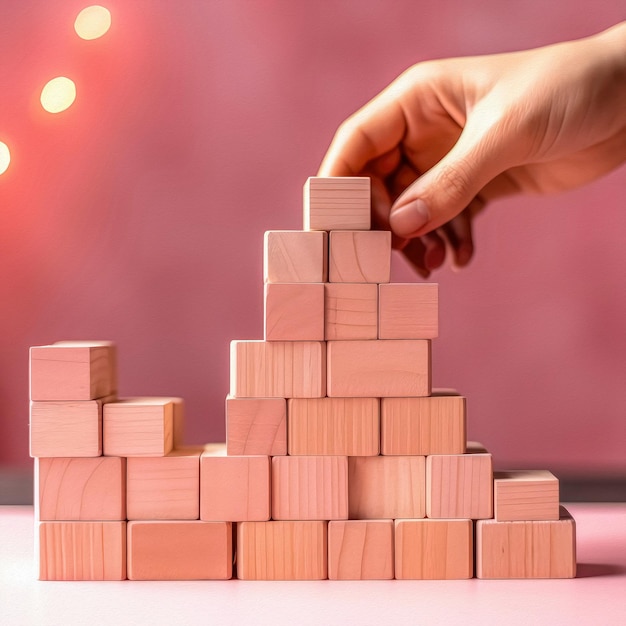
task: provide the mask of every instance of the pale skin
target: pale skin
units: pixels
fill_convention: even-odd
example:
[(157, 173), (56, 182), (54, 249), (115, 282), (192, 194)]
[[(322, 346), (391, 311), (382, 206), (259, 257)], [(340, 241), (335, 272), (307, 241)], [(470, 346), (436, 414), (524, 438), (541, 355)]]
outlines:
[(626, 21), (608, 30), (588, 38), (521, 52), (423, 62), (410, 68), (340, 126), (321, 164), (318, 176), (370, 176), (372, 181), (372, 218), (376, 228), (392, 229), (394, 243), (424, 278), (443, 264), (448, 252), (454, 265), (465, 266), (473, 255), (472, 218), (495, 198), (518, 193), (543, 194), (567, 190), (595, 180), (626, 161)]

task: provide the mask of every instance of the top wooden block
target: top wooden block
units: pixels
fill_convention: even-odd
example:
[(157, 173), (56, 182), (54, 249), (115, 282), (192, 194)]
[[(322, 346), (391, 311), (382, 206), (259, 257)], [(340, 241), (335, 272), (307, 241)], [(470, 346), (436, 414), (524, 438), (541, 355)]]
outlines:
[(328, 231), (333, 230), (371, 230), (371, 202), (370, 179), (366, 177), (309, 177), (304, 186), (303, 205), (304, 229)]
[(518, 521), (559, 520), (559, 481), (549, 470), (508, 470), (494, 472), (494, 516), (497, 521)]
[(323, 283), (327, 281), (328, 253), (328, 236), (326, 232), (301, 231), (266, 231), (264, 237), (264, 282), (269, 283)]

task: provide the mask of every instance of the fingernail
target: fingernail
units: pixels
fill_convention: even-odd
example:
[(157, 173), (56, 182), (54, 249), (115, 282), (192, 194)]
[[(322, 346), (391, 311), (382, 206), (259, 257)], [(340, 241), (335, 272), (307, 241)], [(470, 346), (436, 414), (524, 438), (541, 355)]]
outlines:
[(408, 236), (413, 234), (424, 226), (430, 219), (430, 213), (425, 202), (420, 199), (416, 199), (400, 207), (396, 210), (391, 212), (390, 217), (390, 226), (395, 233), (400, 236)]

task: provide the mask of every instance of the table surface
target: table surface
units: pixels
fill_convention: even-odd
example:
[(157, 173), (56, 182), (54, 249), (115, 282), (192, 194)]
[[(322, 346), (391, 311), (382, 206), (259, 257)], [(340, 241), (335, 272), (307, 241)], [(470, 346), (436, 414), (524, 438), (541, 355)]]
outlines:
[(230, 624), (345, 624), (385, 626), (389, 624), (479, 624), (483, 625), (600, 624), (607, 626), (626, 624), (626, 504), (572, 504), (567, 506), (577, 523), (578, 578), (569, 580), (376, 581), (258, 582), (249, 581), (123, 582), (44, 582), (36, 580), (33, 556), (33, 507), (0, 506), (0, 624), (14, 626), (37, 624), (55, 625), (84, 624), (95, 626), (102, 624)]

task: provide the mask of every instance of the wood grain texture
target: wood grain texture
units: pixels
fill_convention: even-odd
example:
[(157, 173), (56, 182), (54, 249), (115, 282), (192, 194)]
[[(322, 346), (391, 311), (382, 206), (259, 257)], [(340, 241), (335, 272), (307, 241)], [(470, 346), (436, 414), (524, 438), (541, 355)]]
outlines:
[(506, 521), (559, 520), (559, 481), (549, 470), (508, 470), (494, 472), (494, 518), (498, 521)]
[(325, 288), (325, 340), (363, 340), (376, 339), (378, 335), (378, 285), (359, 283), (326, 283)]
[(324, 318), (325, 314), (324, 299), (324, 283), (265, 283), (264, 313), (264, 337), (266, 341), (324, 341)]
[(339, 230), (329, 233), (329, 283), (368, 283), (373, 284), (388, 283), (390, 279), (391, 263), (391, 232), (378, 230), (370, 231), (344, 231)]
[(269, 283), (323, 283), (327, 281), (328, 275), (328, 237), (326, 232), (312, 231), (267, 231), (264, 236), (264, 282)]
[(432, 339), (438, 337), (438, 283), (391, 283), (379, 285), (379, 339)]

